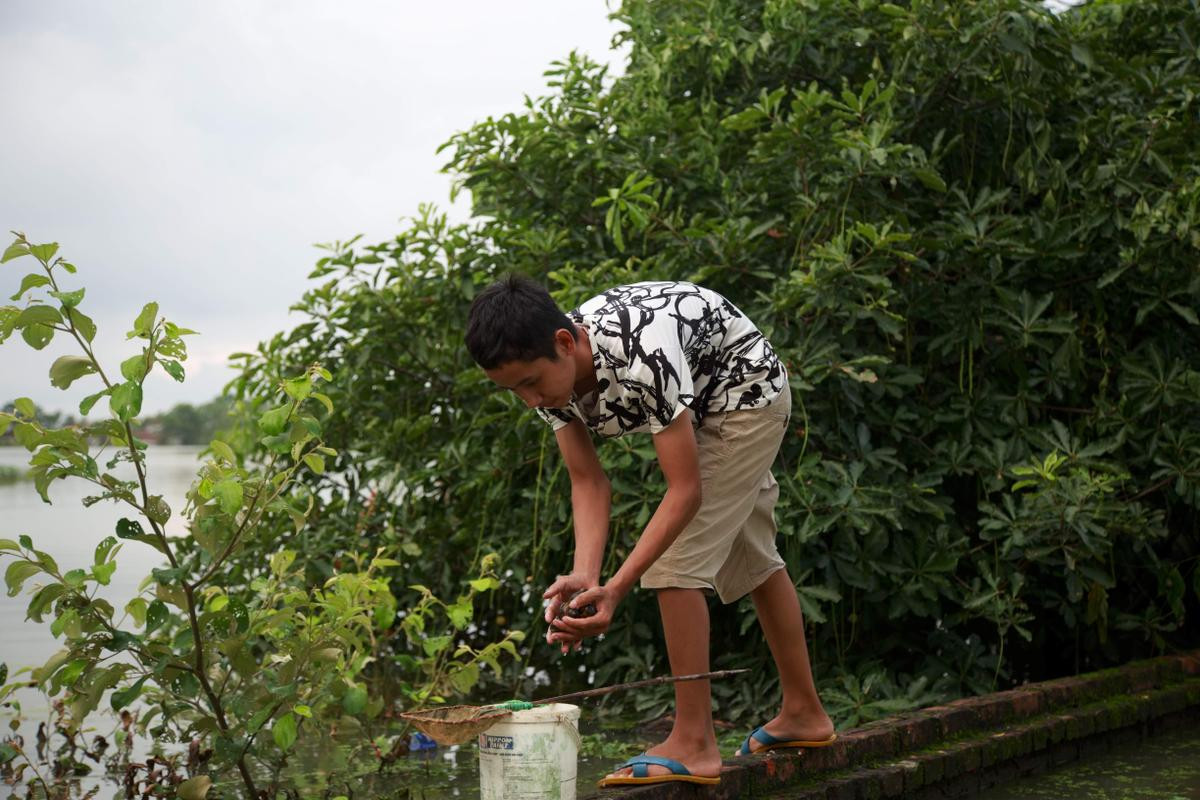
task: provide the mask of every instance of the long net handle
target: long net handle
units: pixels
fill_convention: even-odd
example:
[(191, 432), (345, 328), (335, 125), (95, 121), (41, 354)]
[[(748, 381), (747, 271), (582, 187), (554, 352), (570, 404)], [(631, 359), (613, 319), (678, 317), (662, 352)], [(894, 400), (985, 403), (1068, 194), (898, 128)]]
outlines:
[(749, 668), (716, 671), (679, 676), (662, 676), (655, 678), (576, 692), (532, 701), (532, 705), (542, 705), (567, 700), (579, 699), (607, 694), (618, 691), (676, 682), (706, 679), (718, 679), (749, 672)]

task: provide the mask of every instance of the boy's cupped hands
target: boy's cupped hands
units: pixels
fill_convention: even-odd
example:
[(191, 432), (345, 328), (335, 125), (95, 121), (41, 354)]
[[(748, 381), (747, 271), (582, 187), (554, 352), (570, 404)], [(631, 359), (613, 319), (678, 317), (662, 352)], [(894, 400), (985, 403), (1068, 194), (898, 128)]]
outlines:
[(573, 573), (561, 576), (542, 594), (548, 602), (545, 611), (545, 620), (548, 625), (546, 639), (549, 644), (560, 646), (564, 655), (572, 649), (578, 650), (583, 639), (605, 633), (610, 626), (616, 609), (624, 596), (612, 587), (599, 585), (597, 580)]

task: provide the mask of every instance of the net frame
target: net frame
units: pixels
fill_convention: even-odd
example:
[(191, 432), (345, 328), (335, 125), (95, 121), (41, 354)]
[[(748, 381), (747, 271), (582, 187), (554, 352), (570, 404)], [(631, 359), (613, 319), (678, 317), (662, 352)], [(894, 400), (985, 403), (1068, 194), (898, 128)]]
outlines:
[(454, 745), (466, 743), (495, 724), (512, 715), (513, 711), (502, 707), (490, 706), (456, 705), (413, 710), (399, 715), (421, 732), (443, 745)]

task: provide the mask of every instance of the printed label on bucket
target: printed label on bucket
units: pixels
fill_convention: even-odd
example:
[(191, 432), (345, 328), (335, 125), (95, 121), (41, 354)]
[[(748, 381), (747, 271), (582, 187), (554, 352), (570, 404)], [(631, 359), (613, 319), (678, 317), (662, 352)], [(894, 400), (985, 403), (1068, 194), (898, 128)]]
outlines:
[(532, 719), (522, 711), (478, 736), (481, 800), (576, 800), (576, 769), (578, 734), (575, 725), (577, 710), (572, 718)]
[(480, 734), (479, 739), (479, 746), (481, 749), (496, 750), (512, 750), (514, 747), (514, 738), (510, 736), (493, 736), (485, 734)]

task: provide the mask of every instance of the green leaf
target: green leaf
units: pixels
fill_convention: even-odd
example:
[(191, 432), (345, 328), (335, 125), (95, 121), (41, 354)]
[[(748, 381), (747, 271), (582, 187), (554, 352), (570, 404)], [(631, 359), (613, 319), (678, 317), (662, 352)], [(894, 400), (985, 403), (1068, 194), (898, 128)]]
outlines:
[(442, 635), (438, 636), (432, 636), (427, 638), (422, 641), (422, 646), (426, 655), (431, 657), (435, 656), (451, 644), (452, 640), (452, 636), (448, 635)]
[(188, 779), (180, 783), (176, 789), (176, 792), (178, 800), (206, 800), (206, 797), (212, 785), (212, 779), (205, 775), (200, 775)]
[(478, 592), (488, 591), (499, 587), (500, 583), (498, 579), (488, 577), (471, 580), (469, 583), (472, 588)]
[(49, 373), (51, 384), (56, 387), (65, 390), (76, 380), (81, 377), (96, 372), (95, 367), (90, 359), (85, 357), (64, 355), (56, 359), (51, 366)]
[(0, 263), (5, 263), (16, 258), (29, 254), (30, 251), (28, 245), (23, 242), (18, 240), (13, 243), (6, 248), (2, 256), (0, 256)]
[(947, 192), (947, 186), (945, 182), (937, 172), (930, 168), (922, 167), (914, 170), (914, 174), (923, 185), (927, 188), (943, 193)]
[(291, 404), (285, 404), (269, 410), (262, 415), (258, 421), (258, 426), (263, 432), (269, 436), (275, 436), (281, 434), (286, 426), (288, 416), (291, 409)]
[(169, 609), (163, 601), (156, 599), (149, 604), (146, 611), (145, 622), (146, 633), (148, 634), (156, 629), (165, 623), (170, 615)]
[(297, 724), (295, 716), (289, 712), (277, 718), (272, 726), (272, 736), (277, 746), (281, 749), (286, 751), (293, 745), (297, 737)]
[(230, 614), (236, 623), (238, 633), (244, 633), (248, 630), (250, 622), (249, 610), (245, 603), (239, 599), (235, 598), (231, 598), (228, 608)]
[(334, 408), (332, 401), (327, 395), (317, 392), (313, 392), (311, 397), (317, 400), (325, 406), (327, 412), (332, 413)]
[(147, 372), (147, 360), (145, 352), (131, 357), (123, 361), (120, 366), (120, 371), (122, 375), (127, 381), (140, 383)]
[(367, 702), (367, 692), (365, 688), (360, 686), (351, 686), (342, 697), (342, 705), (345, 712), (351, 715), (356, 715), (360, 713), (365, 709)]
[(312, 386), (311, 379), (306, 376), (296, 378), (288, 379), (283, 382), (283, 389), (288, 396), (298, 401), (302, 401), (308, 397), (312, 390)]
[(1167, 303), (1179, 316), (1192, 325), (1200, 325), (1200, 319), (1198, 319), (1195, 310), (1181, 304), (1168, 300)]
[(235, 454), (233, 450), (226, 442), (219, 440), (214, 440), (209, 444), (214, 456), (232, 465), (236, 466), (238, 462)]
[(473, 605), (469, 599), (454, 604), (446, 606), (446, 612), (455, 628), (459, 630), (465, 629), (471, 622), (473, 615)]
[(116, 524), (116, 534), (118, 538), (127, 539), (136, 539), (137, 537), (146, 535), (144, 529), (139, 521), (122, 518)]
[(196, 335), (198, 332), (194, 330), (180, 327), (173, 323), (164, 320), (164, 327), (168, 336), (176, 338), (188, 335)]
[(143, 685), (146, 681), (148, 676), (144, 676), (133, 684), (124, 689), (113, 691), (110, 698), (110, 702), (113, 710), (118, 711), (127, 706), (131, 703), (140, 695)]
[(278, 577), (282, 577), (294, 561), (297, 555), (296, 551), (284, 549), (271, 555), (270, 562), (271, 573)]
[(213, 493), (216, 497), (220, 508), (225, 514), (234, 514), (241, 508), (243, 501), (243, 488), (241, 482), (235, 478), (227, 478), (216, 483), (213, 489)]
[(23, 328), (21, 334), (24, 341), (36, 350), (41, 350), (52, 340), (55, 334), (55, 329), (47, 325), (41, 324), (32, 324)]
[(27, 607), (26, 618), (38, 623), (42, 622), (42, 616), (49, 607), (60, 597), (68, 591), (67, 587), (60, 583), (50, 583), (37, 591)]
[(1085, 67), (1090, 70), (1095, 68), (1095, 63), (1094, 58), (1090, 49), (1087, 45), (1077, 42), (1073, 42), (1070, 47), (1071, 53), (1074, 60)]
[(480, 670), (477, 664), (465, 664), (463, 667), (451, 673), (449, 677), (451, 683), (458, 692), (462, 694), (466, 694), (476, 687), (479, 681)]
[(30, 289), (51, 284), (50, 280), (46, 275), (38, 273), (31, 273), (24, 276), (20, 288), (10, 299), (14, 301), (20, 300), (23, 295)]
[(31, 452), (44, 441), (45, 435), (34, 423), (18, 423), (14, 426), (13, 435), (17, 442)]
[(80, 402), (79, 411), (82, 416), (87, 416), (95, 404), (101, 397), (106, 396), (109, 392), (109, 388), (105, 389), (86, 397)]
[(153, 521), (161, 525), (165, 525), (170, 518), (172, 513), (170, 506), (161, 495), (154, 495), (150, 497), (145, 510), (146, 515)]
[(82, 300), (85, 294), (85, 289), (82, 288), (74, 291), (50, 291), (49, 295), (59, 300), (63, 307), (68, 308), (72, 308), (78, 305)]
[(175, 380), (181, 383), (185, 381), (185, 371), (183, 366), (177, 361), (170, 359), (159, 359), (158, 362), (165, 372)]
[(14, 597), (19, 593), (24, 581), (43, 570), (37, 563), (26, 560), (17, 560), (10, 563), (5, 573), (5, 581), (8, 589), (7, 593), (9, 597)]
[(114, 573), (117, 566), (117, 562), (113, 561), (102, 564), (97, 564), (93, 566), (91, 571), (93, 576), (99, 584), (107, 586), (110, 582), (112, 574)]
[(46, 243), (44, 244), (30, 245), (29, 252), (36, 258), (44, 263), (48, 263), (54, 256), (57, 252), (59, 247), (58, 243)]
[(50, 630), (52, 635), (57, 638), (66, 630), (73, 628), (78, 622), (78, 612), (73, 608), (69, 608), (61, 613), (50, 625)]
[(21, 416), (27, 419), (32, 419), (36, 417), (36, 406), (30, 398), (22, 397), (14, 400), (14, 408)]
[(127, 602), (124, 608), (125, 612), (132, 618), (137, 626), (144, 626), (145, 624), (147, 605), (145, 598), (139, 596), (133, 598)]
[(109, 554), (113, 552), (113, 548), (118, 546), (119, 542), (114, 536), (107, 536), (97, 544), (94, 553), (94, 564), (101, 564), (108, 560)]
[(68, 308), (68, 318), (70, 322), (75, 328), (84, 338), (87, 342), (91, 343), (95, 337), (96, 327), (91, 318), (74, 308)]
[(315, 474), (322, 474), (325, 472), (325, 462), (323, 457), (314, 453), (309, 453), (304, 456), (303, 460)]
[(103, 646), (117, 653), (118, 652), (140, 645), (141, 641), (140, 637), (126, 631), (118, 630), (114, 630), (111, 634), (108, 640)]
[(113, 412), (122, 422), (126, 422), (140, 414), (143, 391), (141, 385), (136, 382), (128, 382), (117, 385), (111, 392), (109, 400), (110, 408)]
[(147, 339), (153, 329), (158, 311), (158, 304), (154, 302), (150, 302), (145, 305), (134, 322), (133, 329), (127, 333), (127, 338), (142, 337)]
[(51, 306), (40, 304), (34, 304), (22, 310), (15, 320), (14, 327), (22, 327), (35, 324), (48, 325), (62, 324), (63, 319), (58, 310)]

